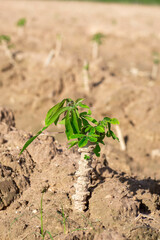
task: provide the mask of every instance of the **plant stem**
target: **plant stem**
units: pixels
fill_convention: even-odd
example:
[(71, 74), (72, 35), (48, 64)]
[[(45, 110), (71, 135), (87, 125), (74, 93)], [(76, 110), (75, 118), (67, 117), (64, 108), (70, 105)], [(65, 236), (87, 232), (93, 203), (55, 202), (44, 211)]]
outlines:
[(47, 67), (50, 63), (55, 54), (54, 48), (53, 50), (52, 48), (48, 55), (46, 60), (45, 61), (44, 66)]
[(55, 56), (56, 57), (58, 57), (60, 54), (62, 46), (62, 37), (61, 36), (57, 36), (56, 43)]
[[(90, 174), (92, 171), (91, 164), (94, 145), (89, 145), (82, 148), (78, 148), (80, 149), (78, 151), (81, 153), (81, 157), (79, 161), (79, 168), (77, 172), (76, 171), (77, 181), (75, 185), (74, 183), (75, 191), (75, 195), (71, 196), (74, 201), (74, 206), (75, 210), (81, 212), (85, 210), (86, 210), (87, 206), (86, 207), (87, 202), (87, 198), (90, 194), (89, 190), (88, 192), (88, 187), (90, 180)], [(91, 158), (88, 160), (84, 159), (85, 155), (89, 156)]]
[(99, 46), (97, 42), (95, 41), (93, 42), (92, 51), (92, 59), (95, 60), (98, 58), (98, 54)]
[(151, 75), (151, 79), (154, 80), (156, 80), (158, 75), (159, 65), (160, 64), (154, 63), (153, 63)]
[(83, 67), (83, 78), (84, 88), (86, 93), (89, 93), (90, 88), (89, 87), (89, 71), (87, 66), (88, 66), (87, 60), (86, 62), (85, 60)]
[(120, 127), (117, 125), (115, 125), (116, 130), (117, 134), (117, 138), (118, 137), (120, 142), (121, 150), (124, 151), (126, 150), (126, 145), (124, 141), (124, 140)]

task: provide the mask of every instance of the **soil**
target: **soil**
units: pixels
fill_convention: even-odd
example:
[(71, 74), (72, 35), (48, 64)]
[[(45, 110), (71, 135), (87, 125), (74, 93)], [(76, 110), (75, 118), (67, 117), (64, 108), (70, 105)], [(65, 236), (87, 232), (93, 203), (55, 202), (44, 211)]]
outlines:
[[(154, 80), (151, 73), (153, 68), (153, 52), (160, 53), (160, 8), (156, 6), (127, 5), (71, 2), (13, 1), (0, 1), (0, 33), (9, 35), (14, 46), (9, 50), (11, 54), (9, 58), (4, 48), (0, 45), (0, 192), (0, 240), (25, 240), (42, 239), (40, 232), (41, 223), (40, 214), (42, 195), (44, 230), (49, 231), (55, 240), (69, 240), (73, 239), (116, 240), (126, 239), (131, 240), (160, 240), (160, 93), (160, 72)], [(120, 126), (127, 150), (122, 150), (119, 143), (110, 139), (105, 140), (106, 145), (102, 147), (102, 153), (100, 158), (93, 157), (92, 166), (93, 170), (91, 176), (89, 189), (91, 194), (88, 199), (87, 210), (83, 213), (78, 213), (74, 211), (72, 200), (76, 178), (75, 173), (78, 167), (79, 154), (76, 147), (69, 150), (66, 143), (65, 135), (57, 133), (63, 131), (63, 127), (51, 127), (45, 135), (40, 135), (20, 157), (19, 152), (26, 140), (42, 128), (47, 111), (56, 103), (66, 97), (75, 99), (83, 96), (98, 120), (105, 116), (119, 118)], [(106, 36), (99, 48), (99, 54), (97, 59), (92, 60), (92, 35), (100, 31)], [(54, 57), (46, 67), (45, 62), (51, 49), (56, 49), (57, 34), (61, 34), (62, 48), (59, 55)], [(89, 93), (85, 91), (83, 79), (83, 66), (85, 61), (89, 61)], [(26, 27), (19, 29), (16, 25), (17, 20), (23, 17), (27, 19)], [(46, 231), (45, 239), (52, 239)]]

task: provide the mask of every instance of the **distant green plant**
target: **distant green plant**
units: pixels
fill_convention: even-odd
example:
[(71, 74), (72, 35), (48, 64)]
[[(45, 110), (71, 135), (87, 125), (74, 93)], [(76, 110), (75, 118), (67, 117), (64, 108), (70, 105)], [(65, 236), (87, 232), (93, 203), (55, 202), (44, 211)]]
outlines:
[(0, 43), (3, 41), (7, 43), (10, 43), (11, 39), (8, 35), (0, 35)]
[(153, 52), (153, 60), (154, 64), (157, 64), (157, 66), (160, 62), (160, 54), (157, 52)]
[(99, 46), (100, 45), (102, 44), (102, 39), (105, 38), (105, 35), (99, 32), (99, 33), (94, 34), (92, 38), (92, 41), (96, 42)]
[[(75, 101), (69, 98), (67, 98), (58, 103), (49, 110), (46, 116), (45, 121), (45, 127), (27, 141), (20, 152), (20, 154), (46, 129), (53, 123), (57, 126), (57, 123), (65, 125), (65, 132), (68, 140), (74, 140), (69, 142), (70, 148), (76, 145), (80, 148), (84, 147), (90, 142), (95, 144), (95, 147), (93, 151), (96, 155), (96, 156), (100, 156), (101, 149), (99, 143), (104, 144), (103, 139), (106, 137), (112, 137), (115, 141), (115, 139), (119, 140), (115, 134), (111, 129), (111, 124), (119, 124), (119, 121), (115, 118), (104, 117), (102, 121), (98, 121), (91, 116), (91, 112), (90, 107), (86, 105), (81, 102), (85, 99), (80, 98)], [(79, 108), (89, 109), (86, 111), (79, 112)], [(58, 120), (63, 113), (64, 115), (61, 121)], [(66, 106), (63, 105), (66, 104)]]
[(89, 71), (89, 64), (90, 63), (86, 62), (83, 67), (83, 69), (86, 69), (84, 70)]
[(26, 18), (22, 18), (18, 20), (16, 25), (19, 27), (24, 27), (25, 26), (27, 22)]

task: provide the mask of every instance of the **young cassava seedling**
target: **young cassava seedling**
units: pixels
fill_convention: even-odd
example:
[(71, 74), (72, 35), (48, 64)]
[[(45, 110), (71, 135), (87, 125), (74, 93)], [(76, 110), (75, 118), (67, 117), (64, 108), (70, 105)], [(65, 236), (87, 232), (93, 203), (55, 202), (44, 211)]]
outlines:
[(10, 36), (6, 35), (0, 35), (0, 45), (3, 50), (5, 54), (8, 58), (10, 62), (10, 63), (14, 65), (14, 61), (13, 56), (10, 50), (11, 46), (12, 47), (11, 43), (11, 39)]
[(88, 94), (90, 90), (89, 83), (89, 63), (86, 61), (84, 61), (83, 70), (83, 79), (84, 89), (87, 94)]
[(151, 74), (151, 78), (152, 80), (156, 80), (158, 75), (160, 60), (160, 56), (158, 52), (154, 52), (153, 55), (153, 62)]
[(45, 67), (49, 66), (50, 63), (53, 57), (58, 58), (61, 52), (62, 44), (62, 36), (61, 34), (57, 34), (56, 39), (56, 44), (55, 49), (53, 48), (51, 49), (44, 63), (44, 65)]
[[(65, 132), (69, 143), (69, 149), (77, 144), (79, 148), (78, 150), (81, 154), (79, 161), (79, 168), (76, 173), (77, 179), (75, 186), (75, 195), (71, 196), (74, 202), (74, 206), (75, 210), (80, 211), (86, 210), (87, 198), (90, 194), (88, 187), (90, 178), (90, 174), (92, 170), (91, 166), (92, 156), (94, 154), (99, 157), (101, 149), (100, 144), (104, 144), (103, 140), (106, 137), (112, 137), (115, 141), (115, 139), (119, 140), (111, 129), (111, 124), (119, 124), (119, 121), (115, 118), (104, 117), (101, 121), (98, 121), (91, 116), (91, 112), (90, 107), (82, 103), (84, 99), (80, 98), (75, 101), (69, 98), (67, 98), (58, 103), (49, 110), (46, 116), (45, 121), (45, 127), (34, 136), (32, 137), (26, 142), (21, 151), (20, 154), (28, 147), (30, 143), (36, 139), (39, 135), (53, 123), (57, 126), (57, 123), (64, 124), (65, 128)], [(86, 109), (86, 111), (81, 110), (79, 109)], [(59, 118), (62, 116), (62, 119)]]
[(18, 28), (18, 34), (19, 36), (23, 36), (25, 32), (25, 29), (27, 22), (26, 18), (21, 18), (17, 21), (16, 25)]
[(98, 58), (99, 50), (99, 45), (103, 44), (102, 43), (102, 39), (105, 38), (105, 35), (101, 33), (97, 33), (93, 35), (92, 39), (93, 45), (92, 52), (92, 56), (93, 60), (96, 60)]

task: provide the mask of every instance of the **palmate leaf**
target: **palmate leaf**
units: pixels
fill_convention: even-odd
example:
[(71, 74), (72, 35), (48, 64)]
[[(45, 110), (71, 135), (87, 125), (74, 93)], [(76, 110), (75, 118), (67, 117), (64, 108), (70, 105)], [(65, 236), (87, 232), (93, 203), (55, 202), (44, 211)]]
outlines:
[(63, 100), (59, 103), (52, 107), (47, 113), (45, 120), (45, 125), (48, 126), (48, 124), (51, 125), (49, 124), (51, 120), (57, 111), (61, 108), (62, 108), (66, 100), (65, 98), (64, 100)]
[(29, 139), (24, 145), (21, 151), (20, 152), (21, 155), (23, 151), (36, 139), (47, 127), (45, 127), (34, 136)]

